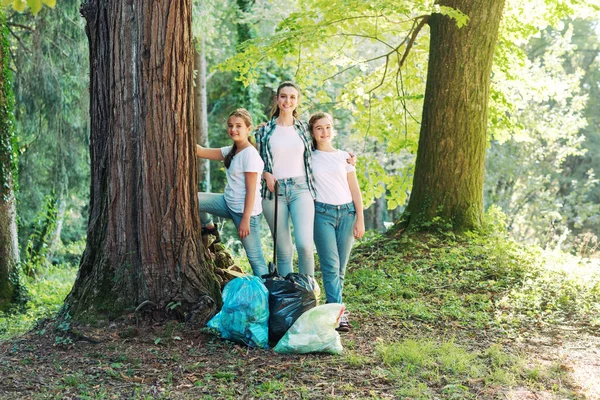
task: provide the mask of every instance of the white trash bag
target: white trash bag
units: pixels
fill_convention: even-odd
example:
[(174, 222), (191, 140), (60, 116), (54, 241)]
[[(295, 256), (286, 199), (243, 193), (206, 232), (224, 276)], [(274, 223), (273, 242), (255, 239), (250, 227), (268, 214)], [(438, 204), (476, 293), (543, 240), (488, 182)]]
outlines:
[(321, 352), (335, 354), (340, 354), (343, 349), (340, 336), (336, 329), (338, 327), (341, 315), (345, 312), (345, 306), (338, 303), (330, 303), (317, 306), (303, 313), (294, 323), (274, 348), (275, 352), (286, 354), (295, 353), (303, 353)]

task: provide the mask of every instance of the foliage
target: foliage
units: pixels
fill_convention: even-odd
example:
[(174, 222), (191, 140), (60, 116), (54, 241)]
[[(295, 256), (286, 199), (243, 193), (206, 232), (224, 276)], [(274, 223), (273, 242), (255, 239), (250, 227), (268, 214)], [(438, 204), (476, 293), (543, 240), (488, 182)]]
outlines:
[[(403, 207), (411, 190), (414, 156), (417, 147), (428, 52), (427, 28), (416, 31), (421, 17), (435, 11), (448, 14), (460, 25), (469, 21), (456, 10), (437, 9), (427, 1), (412, 3), (379, 1), (375, 3), (312, 0), (287, 4), (288, 13), (266, 13), (281, 16), (276, 31), (263, 33), (241, 45), (237, 54), (219, 65), (220, 71), (235, 71), (244, 82), (251, 84), (264, 75), (264, 65), (271, 62), (289, 66), (295, 79), (303, 85), (310, 108), (330, 110), (337, 117), (342, 147), (352, 149), (362, 156), (359, 160), (359, 178), (366, 205), (385, 193), (389, 208)], [(596, 5), (576, 1), (532, 1), (508, 0), (495, 57), (489, 114), (490, 136), (496, 148), (508, 140), (524, 148), (516, 153), (509, 148), (501, 151), (508, 156), (488, 162), (487, 193), (500, 183), (503, 170), (521, 167), (518, 171), (530, 171), (531, 162), (517, 163), (507, 158), (538, 160), (535, 155), (544, 155), (549, 167), (560, 168), (560, 161), (581, 154), (581, 128), (585, 126), (584, 111), (586, 97), (582, 89), (582, 69), (565, 70), (557, 60), (573, 54), (570, 30), (564, 29), (542, 53), (528, 59), (528, 52), (537, 47), (535, 40), (549, 26), (561, 27), (572, 18), (585, 17), (592, 22), (599, 9)], [(532, 180), (522, 179), (512, 192), (515, 205), (504, 210), (517, 219), (545, 215), (536, 210), (520, 208), (521, 199), (528, 200), (527, 193), (555, 183), (547, 174), (530, 174)], [(595, 186), (594, 175), (580, 175), (570, 191), (574, 194), (565, 201), (567, 209), (574, 210), (576, 202), (589, 198)], [(570, 226), (596, 214), (595, 208), (586, 206), (580, 215), (565, 216), (563, 225)], [(528, 236), (542, 236), (539, 222)], [(553, 192), (546, 191), (549, 200)]]
[(12, 5), (13, 9), (19, 12), (23, 12), (29, 7), (34, 15), (38, 13), (42, 8), (44, 4), (49, 7), (54, 8), (56, 4), (56, 0), (2, 0), (2, 6)]
[(50, 236), (56, 227), (57, 213), (56, 200), (54, 196), (47, 196), (45, 204), (36, 222), (33, 231), (28, 240), (25, 252), (25, 256), (23, 261), (25, 274), (30, 277), (34, 277), (44, 266), (50, 243), (49, 242)]
[[(406, 199), (411, 180), (412, 157), (418, 142), (418, 116), (422, 103), (424, 89), (427, 40), (411, 41), (412, 50), (417, 56), (404, 61), (403, 57), (407, 49), (410, 35), (414, 32), (421, 16), (434, 10), (429, 2), (392, 2), (382, 1), (375, 3), (336, 1), (308, 1), (297, 5), (291, 14), (280, 22), (274, 34), (244, 43), (239, 54), (219, 66), (223, 70), (235, 70), (244, 82), (251, 83), (260, 76), (261, 67), (266, 61), (289, 65), (293, 68), (294, 79), (301, 84), (311, 109), (333, 112), (338, 121), (338, 129), (344, 149), (351, 149), (366, 156), (359, 163), (362, 191), (367, 204), (387, 190), (394, 194), (391, 206), (402, 205)], [(356, 141), (348, 141), (348, 130), (355, 132)], [(401, 151), (407, 151), (406, 157), (395, 157)], [(452, 12), (455, 17), (460, 18), (460, 13)]]
[[(17, 153), (16, 138), (14, 130), (14, 94), (11, 86), (13, 78), (10, 68), (10, 57), (8, 35), (4, 13), (0, 10), (0, 19), (2, 55), (2, 77), (3, 87), (0, 89), (3, 91), (2, 98), (5, 103), (0, 111), (0, 194), (3, 202), (13, 194), (7, 191), (16, 191), (18, 187)], [(9, 179), (12, 175), (12, 188), (10, 185)]]
[(565, 23), (560, 30), (548, 28), (530, 42), (527, 48), (527, 56), (518, 69), (513, 69), (510, 73), (532, 77), (530, 82), (515, 82), (512, 88), (503, 87), (507, 93), (501, 98), (512, 105), (513, 109), (503, 111), (519, 122), (518, 126), (505, 127), (501, 124), (491, 128), (492, 140), (487, 162), (485, 195), (487, 204), (496, 204), (510, 216), (509, 228), (514, 238), (552, 247), (560, 246), (575, 252), (576, 236), (594, 238), (600, 233), (593, 227), (598, 226), (600, 188), (596, 176), (600, 170), (600, 165), (593, 163), (589, 154), (599, 136), (596, 113), (591, 111), (598, 98), (597, 82), (600, 78), (594, 63), (594, 55), (590, 55), (587, 49), (597, 49), (599, 41), (590, 21), (577, 20)]
[[(0, 10), (0, 37), (2, 72), (1, 87), (0, 87), (2, 103), (0, 109), (0, 203), (14, 202), (14, 195), (18, 188), (17, 154), (16, 137), (14, 129), (14, 94), (12, 88), (12, 73), (9, 66), (10, 59), (8, 35), (4, 10)], [(0, 283), (0, 297), (3, 302), (21, 305), (27, 300), (27, 291), (22, 279), (18, 253), (16, 259), (1, 260), (3, 272), (1, 279), (6, 280)], [(10, 220), (5, 216), (5, 222), (9, 226), (0, 228), (6, 233), (12, 232), (11, 225), (16, 221)], [(3, 240), (10, 240), (15, 239), (10, 237), (4, 237)]]
[[(286, 79), (286, 69), (272, 63), (263, 67), (260, 80), (246, 87), (239, 82), (233, 73), (216, 71), (215, 66), (227, 58), (236, 54), (237, 46), (243, 41), (246, 34), (251, 36), (270, 31), (275, 24), (271, 22), (274, 15), (285, 8), (282, 3), (276, 2), (267, 6), (268, 1), (262, 0), (245, 2), (229, 0), (222, 2), (193, 1), (193, 32), (198, 44), (203, 39), (205, 44), (204, 49), (209, 71), (207, 78), (208, 83), (207, 94), (208, 105), (209, 141), (211, 147), (219, 147), (228, 145), (232, 142), (226, 134), (225, 126), (227, 117), (234, 108), (243, 107), (249, 110), (253, 116), (255, 126), (267, 118), (268, 105), (271, 101), (273, 87), (276, 87), (280, 79)], [(225, 182), (224, 166), (220, 163), (211, 163), (212, 190), (218, 192), (223, 190)], [(242, 10), (238, 7), (244, 2), (253, 5), (251, 10)], [(265, 15), (260, 12), (268, 9), (269, 13)], [(197, 46), (197, 51), (203, 50)]]
[(27, 247), (28, 241), (36, 229), (36, 222), (46, 207), (46, 196), (53, 194), (56, 198), (58, 212), (55, 228), (65, 226), (60, 236), (68, 242), (80, 240), (85, 234), (89, 185), (88, 126), (88, 54), (82, 20), (79, 15), (79, 4), (61, 1), (55, 9), (45, 9), (34, 19), (18, 14), (13, 15), (12, 24), (15, 79), (14, 85), (17, 104), (16, 115), (16, 132), (18, 136), (20, 190), (18, 200), (19, 230), (19, 242), (23, 253)]
[(26, 282), (29, 294), (29, 301), (24, 309), (16, 308), (9, 312), (4, 313), (0, 313), (0, 340), (4, 340), (11, 337), (21, 334), (29, 330), (41, 319), (53, 317), (59, 310), (74, 281), (77, 270), (77, 266), (67, 265), (62, 266), (50, 266), (36, 279), (26, 278)]

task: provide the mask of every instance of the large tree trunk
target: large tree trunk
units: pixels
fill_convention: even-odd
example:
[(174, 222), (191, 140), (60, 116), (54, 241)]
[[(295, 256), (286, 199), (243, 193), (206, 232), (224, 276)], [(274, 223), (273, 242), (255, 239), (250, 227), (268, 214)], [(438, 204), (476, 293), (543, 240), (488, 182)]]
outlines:
[[(196, 76), (195, 95), (195, 101), (194, 103), (196, 116), (195, 121), (195, 129), (197, 142), (204, 147), (209, 147), (208, 122), (207, 84), (207, 68), (205, 39), (201, 38), (195, 47), (194, 58), (194, 65), (197, 72)], [(211, 192), (210, 171), (210, 160), (205, 159), (198, 162), (198, 169), (199, 189), (203, 192)]]
[(86, 313), (130, 311), (141, 305), (151, 305), (157, 313), (173, 307), (182, 314), (199, 310), (200, 322), (204, 322), (220, 304), (220, 289), (208, 261), (204, 261), (198, 213), (196, 172), (192, 76), (191, 0), (154, 1), (138, 0), (90, 0), (82, 5), (81, 11), (87, 22), (86, 29), (90, 47), (91, 183), (90, 214), (86, 246), (75, 285), (66, 300), (68, 310), (76, 319)]
[(411, 225), (419, 227), (439, 216), (445, 222), (450, 222), (455, 230), (473, 229), (481, 225), (483, 213), (483, 186), (484, 176), (488, 101), (492, 61), (505, 0), (441, 0), (439, 4), (460, 10), (471, 18), (466, 26), (459, 28), (454, 20), (440, 14), (433, 14), (429, 20), (431, 33), (427, 80), (421, 128), (412, 191), (407, 209)]
[(0, 9), (0, 127), (0, 311), (13, 301), (18, 284), (18, 271), (19, 259), (16, 217), (16, 208), (14, 192), (13, 168), (16, 164), (13, 160), (13, 109), (14, 103), (10, 78), (10, 72), (8, 68), (9, 57), (8, 50), (8, 35), (5, 23), (4, 11)]

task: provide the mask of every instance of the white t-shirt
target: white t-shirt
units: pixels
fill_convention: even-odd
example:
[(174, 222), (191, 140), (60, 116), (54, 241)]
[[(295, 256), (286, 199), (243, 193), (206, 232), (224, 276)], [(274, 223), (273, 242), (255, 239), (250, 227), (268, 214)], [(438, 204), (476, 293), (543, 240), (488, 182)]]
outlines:
[(306, 176), (304, 160), (304, 143), (300, 137), (294, 126), (281, 126), (277, 125), (269, 140), (273, 162), (273, 175), (278, 179)]
[(352, 197), (347, 178), (347, 173), (355, 171), (355, 167), (347, 163), (347, 159), (351, 157), (344, 151), (337, 150), (333, 152), (329, 152), (314, 150), (312, 153), (312, 163), (313, 175), (317, 192), (316, 201), (334, 205), (339, 205), (352, 202)]
[[(264, 168), (264, 164), (258, 152), (253, 146), (249, 146), (236, 154), (233, 158), (229, 168), (226, 169), (227, 183), (224, 192), (225, 201), (230, 209), (237, 213), (243, 213), (246, 193), (245, 178), (244, 172), (257, 172), (257, 177), (256, 192), (254, 205), (251, 216), (258, 215), (262, 212), (262, 201), (260, 192), (261, 186), (261, 176)], [(221, 147), (222, 155), (225, 157), (231, 150), (233, 146)]]

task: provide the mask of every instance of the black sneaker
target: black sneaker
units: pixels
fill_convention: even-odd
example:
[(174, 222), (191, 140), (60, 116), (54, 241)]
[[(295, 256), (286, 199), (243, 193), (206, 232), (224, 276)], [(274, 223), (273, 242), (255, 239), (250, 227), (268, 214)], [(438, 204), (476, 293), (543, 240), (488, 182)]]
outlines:
[(335, 329), (339, 332), (349, 332), (351, 328), (347, 317), (345, 314), (340, 317), (340, 321), (339, 326)]

